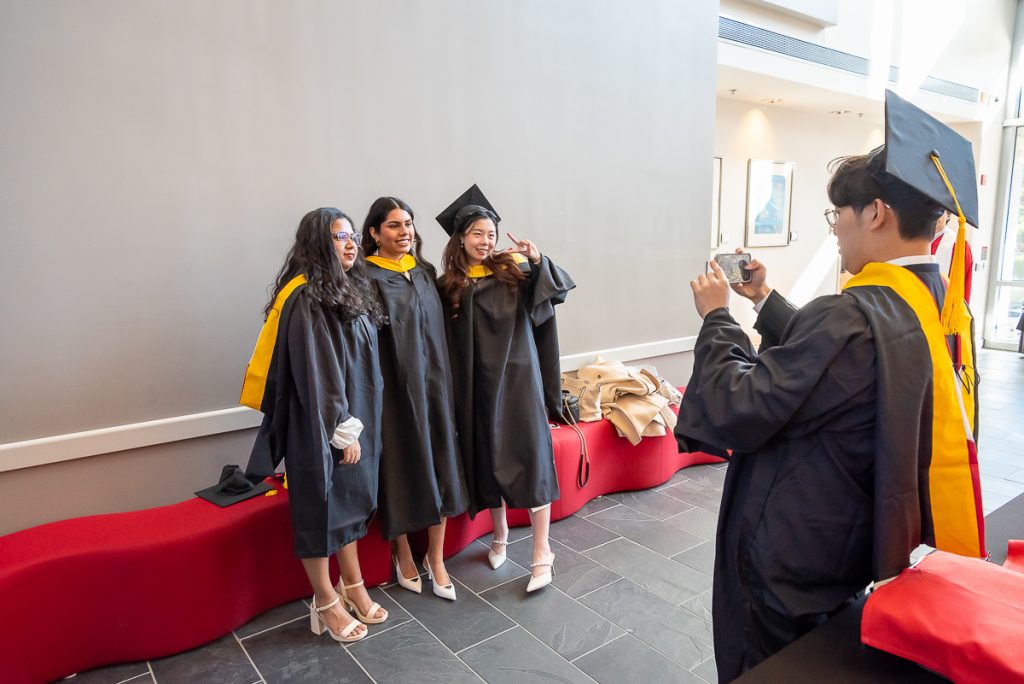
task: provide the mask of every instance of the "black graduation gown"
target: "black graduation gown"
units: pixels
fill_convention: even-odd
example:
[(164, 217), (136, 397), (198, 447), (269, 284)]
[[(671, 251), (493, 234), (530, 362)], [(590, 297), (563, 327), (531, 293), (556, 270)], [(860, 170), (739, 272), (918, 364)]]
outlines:
[(492, 276), (471, 280), (462, 295), (457, 317), (453, 317), (448, 302), (444, 302), (455, 394), (457, 423), (465, 474), (470, 494), (470, 516), (484, 509), (500, 507), (503, 499), (510, 508), (532, 508), (550, 503), (559, 497), (548, 416), (560, 409), (560, 367), (554, 308), (575, 285), (569, 275), (544, 256), (538, 266), (519, 264), (529, 274), (515, 292)]
[[(910, 552), (922, 539), (920, 527), (894, 549), (886, 527), (921, 518), (917, 493), (918, 443), (910, 444), (930, 426), (931, 362), (925, 337), (911, 308), (889, 288), (872, 288), (871, 298), (845, 294), (818, 298), (798, 311), (774, 291), (759, 314), (757, 326), (763, 342), (760, 354), (754, 352), (745, 333), (724, 308), (708, 313), (697, 339), (693, 374), (684, 396), (675, 433), (684, 451), (734, 449), (727, 472), (719, 518), (714, 571), (713, 626), (719, 681), (728, 682), (826, 619), (895, 563), (905, 568)], [(900, 464), (877, 464), (879, 407), (886, 407), (893, 421), (904, 424), (908, 460)], [(937, 270), (921, 278), (939, 297), (944, 290)], [(878, 366), (898, 371), (897, 382), (878, 381)], [(877, 503), (888, 503), (883, 520), (876, 526)], [(878, 478), (876, 471), (901, 473), (898, 478)], [(877, 328), (886, 346), (879, 361)], [(888, 445), (886, 452), (900, 453), (898, 446)], [(904, 487), (912, 487), (914, 496), (907, 497)]]
[[(345, 322), (334, 312), (326, 309), (308, 294), (306, 286), (300, 286), (288, 299), (283, 308), (261, 408), (264, 415), (247, 468), (247, 475), (262, 477), (272, 474), (280, 460), (285, 459), (296, 555), (303, 558), (325, 557), (363, 536), (376, 509), (380, 447), (381, 377), (378, 359), (376, 326), (365, 315)], [(361, 457), (357, 464), (341, 465), (342, 452), (329, 444), (336, 427), (354, 415), (364, 424), (360, 437)]]
[(468, 509), (469, 501), (458, 451), (452, 383), (443, 312), (433, 273), (417, 264), (406, 275), (367, 262), (367, 271), (387, 311), (389, 322), (380, 332), (380, 363), (384, 380), (379, 510), (383, 535), (389, 539), (440, 523), (442, 518), (460, 514)]

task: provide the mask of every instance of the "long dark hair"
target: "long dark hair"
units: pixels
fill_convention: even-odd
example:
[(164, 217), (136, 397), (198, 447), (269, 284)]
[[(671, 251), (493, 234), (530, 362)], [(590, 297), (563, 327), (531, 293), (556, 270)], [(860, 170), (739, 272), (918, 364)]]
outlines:
[[(363, 223), (362, 237), (362, 246), (364, 253), (368, 256), (376, 253), (378, 249), (376, 242), (370, 230), (375, 229), (379, 232), (389, 213), (395, 209), (401, 209), (408, 213), (415, 225), (415, 216), (411, 207), (398, 197), (384, 196), (376, 199), (372, 204)], [(422, 239), (419, 230), (414, 230), (414, 254), (417, 262), (433, 274), (437, 272), (435, 267), (422, 256)]]
[[(453, 312), (453, 317), (457, 317), (462, 295), (469, 283), (468, 272), (470, 265), (462, 244), (465, 234), (480, 220), (487, 218), (495, 219), (494, 214), (480, 207), (480, 212), (473, 212), (458, 222), (444, 250), (442, 257), (443, 274), (439, 280), (439, 288), (443, 296), (448, 302)], [(526, 277), (511, 254), (500, 252), (492, 252), (483, 260), (483, 265), (489, 268), (497, 280), (507, 285), (513, 294), (517, 294), (519, 283)]]
[(336, 310), (345, 321), (366, 314), (379, 326), (384, 320), (383, 309), (368, 281), (359, 258), (347, 272), (343, 269), (334, 246), (332, 226), (340, 218), (352, 223), (351, 219), (339, 209), (329, 207), (312, 210), (302, 218), (297, 229), (294, 243), (286, 256), (284, 264), (278, 273), (272, 295), (263, 312), (267, 318), (277, 296), (287, 283), (300, 274), (305, 275), (307, 282), (306, 288), (312, 297), (328, 308)]

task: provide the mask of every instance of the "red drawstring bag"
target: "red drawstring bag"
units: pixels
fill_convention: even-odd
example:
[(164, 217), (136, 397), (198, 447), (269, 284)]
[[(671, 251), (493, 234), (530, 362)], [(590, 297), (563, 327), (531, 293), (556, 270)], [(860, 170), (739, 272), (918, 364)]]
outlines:
[(904, 570), (897, 578), (875, 590), (864, 605), (861, 626), (861, 640), (864, 644), (905, 658), (956, 682), (1024, 682), (1024, 541), (1011, 541), (1005, 567), (982, 560), (936, 551), (924, 558), (916, 566)]

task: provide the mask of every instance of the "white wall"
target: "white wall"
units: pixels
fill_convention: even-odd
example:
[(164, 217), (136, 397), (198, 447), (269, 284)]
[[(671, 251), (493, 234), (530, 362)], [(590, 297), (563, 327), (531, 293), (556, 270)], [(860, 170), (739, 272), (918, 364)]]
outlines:
[[(858, 119), (806, 113), (718, 97), (715, 138), (715, 154), (723, 159), (721, 227), (731, 240), (717, 251), (728, 251), (743, 245), (748, 159), (756, 159), (795, 162), (791, 222), (798, 239), (787, 247), (751, 248), (752, 254), (767, 265), (769, 283), (796, 303), (802, 304), (819, 295), (836, 292), (838, 261), (835, 239), (829, 235), (823, 212), (831, 206), (827, 198), (828, 162), (840, 156), (865, 153), (882, 142), (883, 128)], [(755, 317), (747, 301), (734, 296), (731, 309), (736, 319), (749, 328)]]
[(63, 517), (184, 499), (198, 486), (215, 481), (222, 464), (247, 460), (246, 432), (95, 456), (73, 463), (21, 468), (19, 446), (38, 438), (200, 414), (236, 405), (242, 373), (260, 327), (260, 310), (301, 215), (316, 206), (339, 205), (359, 222), (373, 198), (387, 193), (403, 197), (416, 209), (429, 256), (436, 258), (446, 237), (431, 218), (472, 182), (480, 182), (512, 231), (533, 239), (573, 275), (579, 286), (559, 312), (563, 354), (684, 337), (700, 327), (693, 308), (675, 297), (679, 276), (703, 263), (710, 201), (717, 2), (579, 0), (482, 3), (475, 0), (309, 0), (297, 4), (272, 0), (90, 0), (10, 0), (0, 3), (0, 131), (0, 226), (0, 289), (9, 294), (0, 344), (4, 373), (0, 394), (0, 531)]

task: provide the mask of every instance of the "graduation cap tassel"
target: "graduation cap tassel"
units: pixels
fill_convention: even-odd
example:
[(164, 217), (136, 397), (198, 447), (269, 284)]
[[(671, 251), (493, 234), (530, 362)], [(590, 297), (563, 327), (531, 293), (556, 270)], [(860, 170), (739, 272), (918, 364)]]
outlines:
[(956, 195), (938, 157), (934, 153), (931, 158), (943, 180), (957, 208), (958, 220), (958, 231), (954, 247), (947, 291), (940, 319), (945, 335), (956, 335), (960, 329), (964, 312), (965, 284), (965, 266), (966, 220)]

